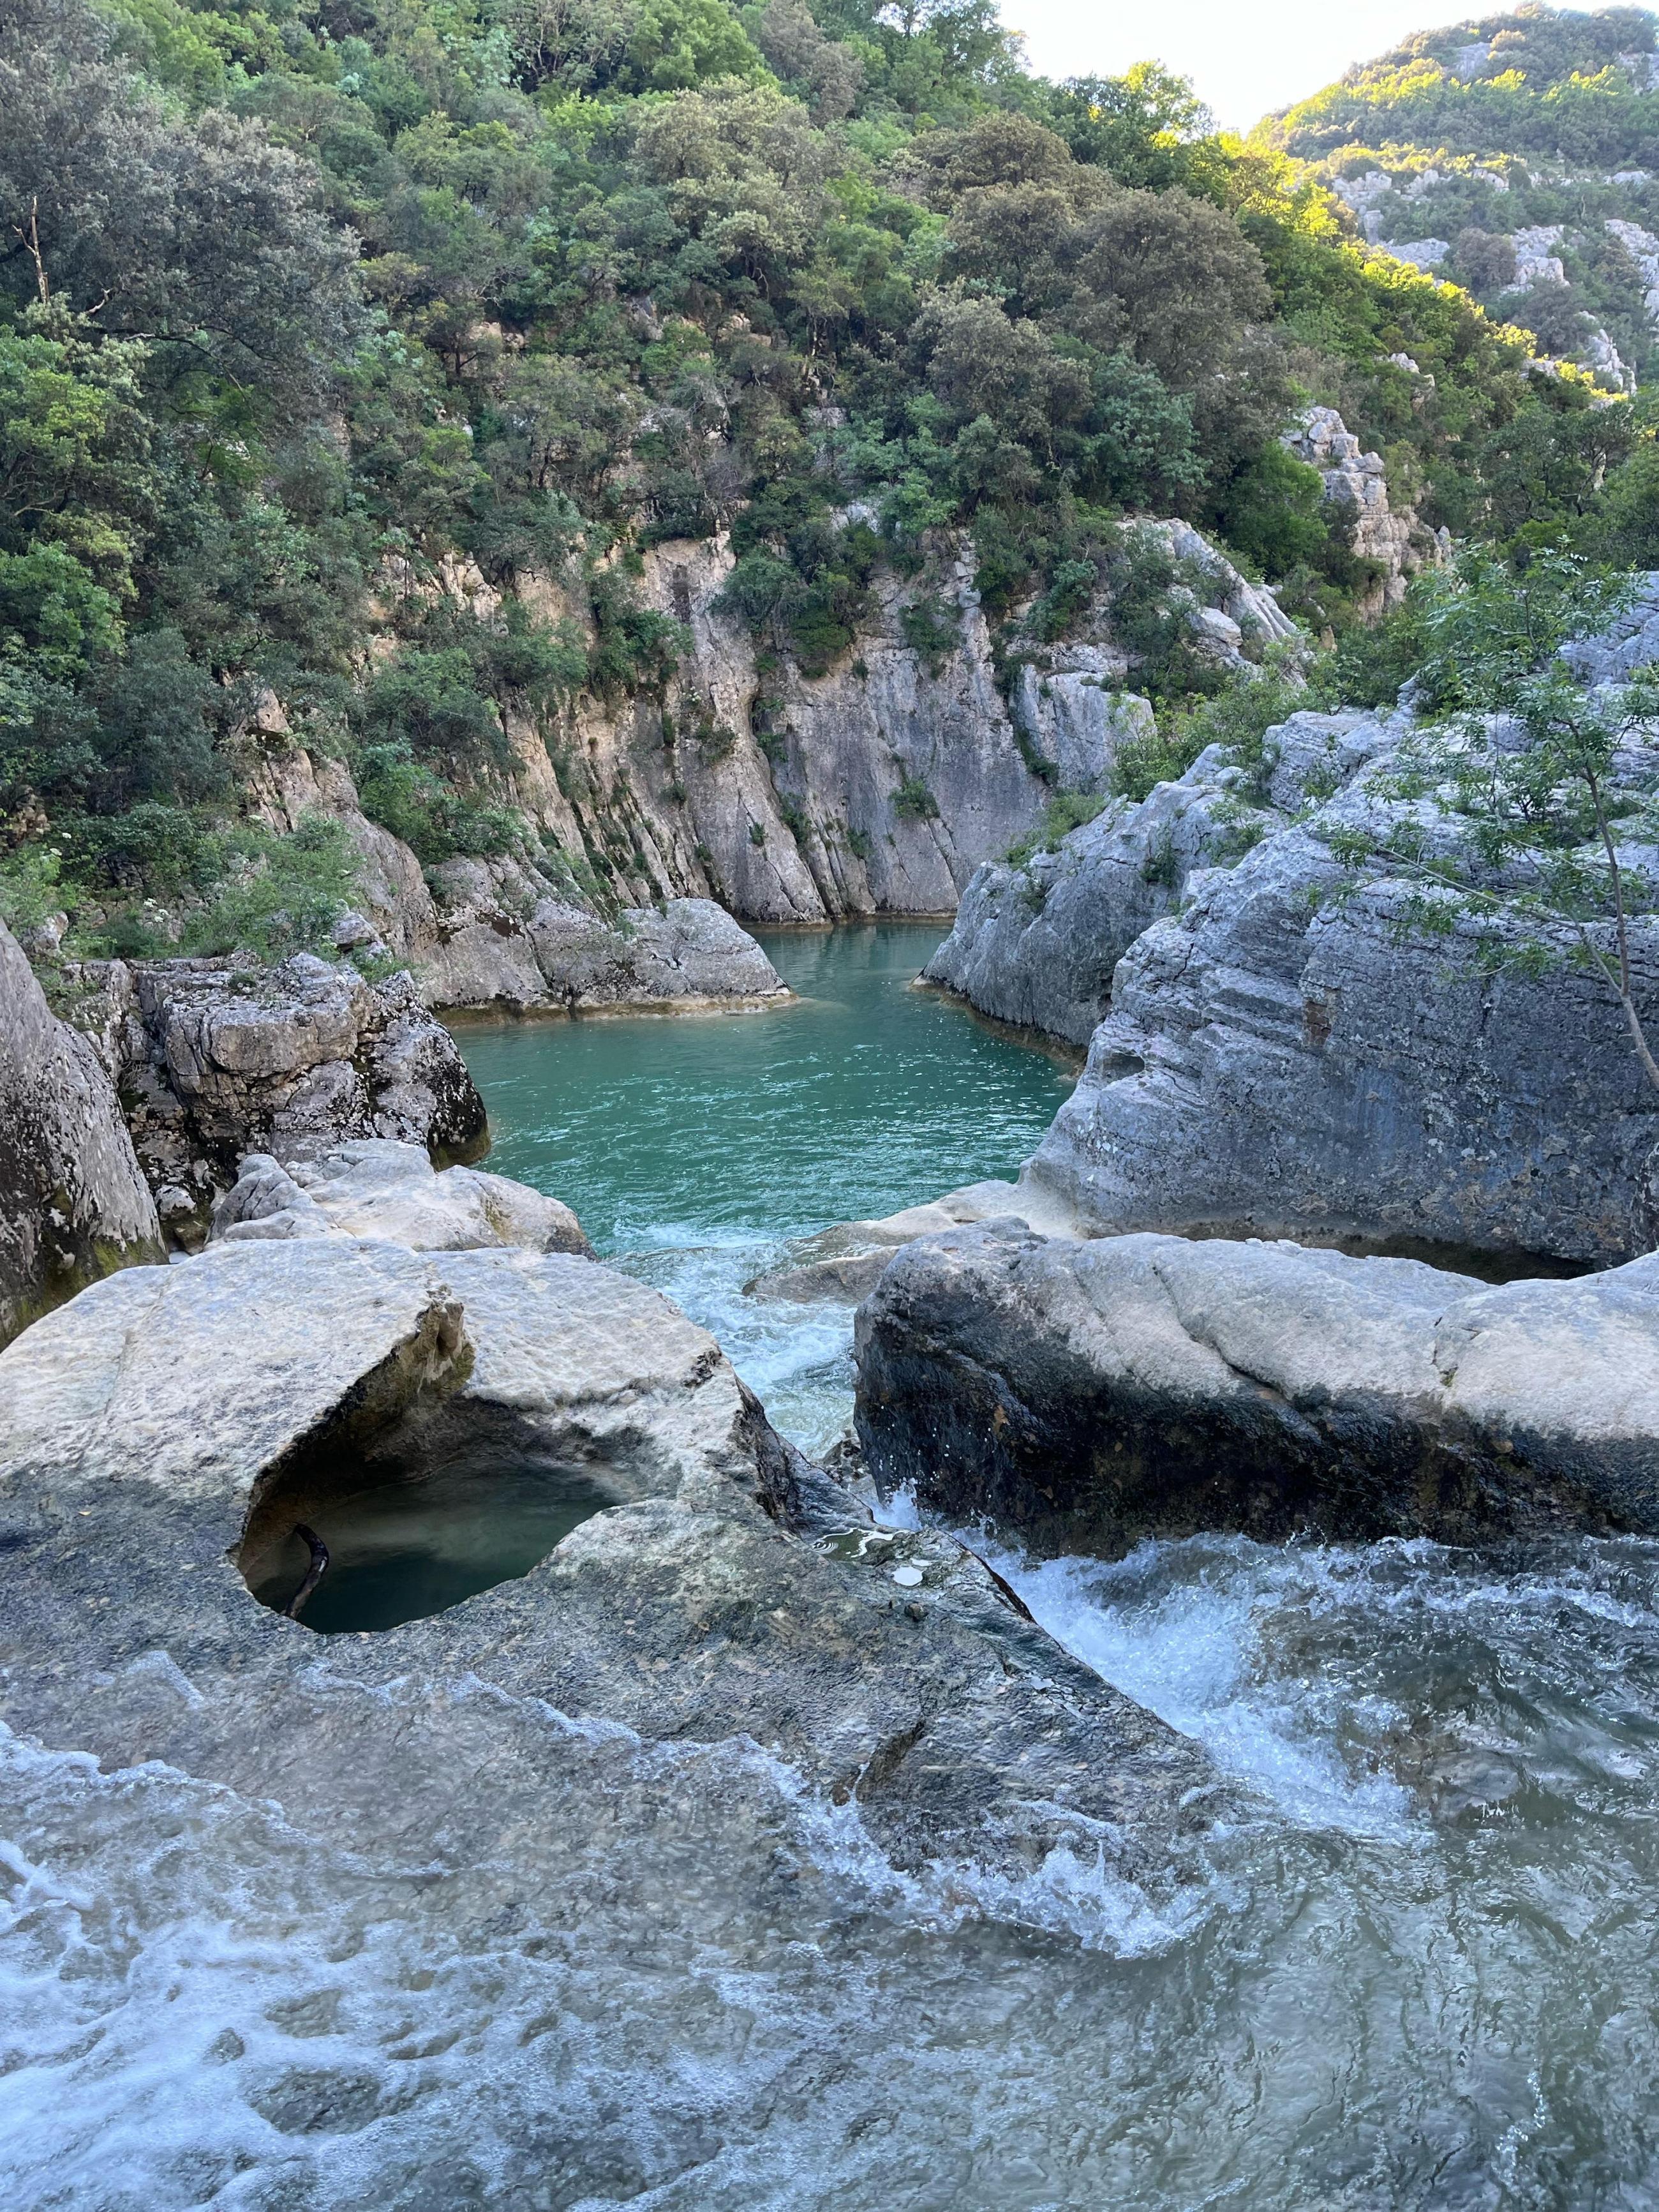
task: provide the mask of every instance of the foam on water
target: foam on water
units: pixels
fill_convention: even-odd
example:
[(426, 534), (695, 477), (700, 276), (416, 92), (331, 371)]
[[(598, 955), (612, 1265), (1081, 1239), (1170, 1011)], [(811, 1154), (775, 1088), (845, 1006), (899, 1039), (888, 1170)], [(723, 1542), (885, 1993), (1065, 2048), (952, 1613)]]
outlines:
[[(0, 1734), (0, 2201), (20, 2212), (1638, 2212), (1659, 2186), (1659, 1544), (1565, 1540), (1499, 1559), (1422, 1544), (1273, 1549), (1219, 1538), (1143, 1547), (1121, 1562), (1030, 1561), (968, 1531), (1055, 1637), (1127, 1692), (1198, 1739), (1253, 1792), (1256, 1814), (1143, 1891), (1118, 1873), (1110, 1833), (1084, 1822), (1029, 1869), (893, 1865), (854, 1802), (835, 1806), (753, 1742), (658, 1744), (469, 1679), (362, 1687), (319, 1660), (295, 1685), (319, 1743), (368, 1697), (404, 1731), (438, 1699), (468, 1716), (469, 1778), (508, 1787), (516, 1734), (532, 1730), (545, 1788), (489, 1863), (303, 1831), (273, 1806), (155, 1765), (118, 1772)], [(815, 1446), (842, 1425), (851, 1388), (845, 1310), (763, 1304), (742, 1290), (794, 1234), (1012, 1168), (1053, 1106), (1053, 1080), (956, 1051), (937, 1003), (884, 1000), (878, 1036), (863, 1017), (782, 1044), (739, 1024), (705, 1025), (692, 1045), (693, 1127), (667, 1071), (628, 1071), (626, 1025), (594, 1025), (544, 1115), (530, 1060), (561, 1048), (557, 1032), (510, 1045), (489, 1103), (510, 1139), (494, 1164), (572, 1199), (609, 1249), (714, 1328), (784, 1429)], [(199, 1714), (204, 1691), (162, 1650), (132, 1662), (133, 1681)], [(876, 1095), (912, 1002), (931, 1024), (896, 1104)], [(836, 947), (820, 945), (815, 981), (834, 982)]]
[[(1659, 2136), (1650, 2087), (1659, 2056), (1659, 1546), (1571, 1543), (1504, 1565), (1425, 1546), (1287, 1553), (1212, 1540), (1146, 1548), (1117, 1565), (1001, 1560), (1084, 1656), (1200, 1734), (1263, 1794), (1261, 1818), (1152, 1894), (1122, 1881), (1107, 1835), (1085, 1824), (1027, 1874), (891, 1864), (854, 1805), (830, 1805), (752, 1742), (654, 1744), (470, 1679), (362, 1687), (318, 1661), (296, 1686), (325, 1744), (341, 1705), (379, 1704), (401, 1729), (439, 1697), (537, 1739), (550, 1778), (508, 1862), (415, 1863), (296, 1829), (273, 1808), (154, 1765), (119, 1772), (0, 1736), (0, 2193), (22, 2212), (161, 2212), (194, 2203), (272, 2211), (647, 2204), (695, 2212), (817, 2205), (992, 2212), (1104, 2203), (1148, 2212), (1237, 2201), (1258, 2212), (1635, 2207), (1659, 2195)], [(185, 1707), (203, 1693), (168, 1654), (134, 1663)]]
[(1416, 1828), (1409, 1794), (1386, 1772), (1355, 1774), (1338, 1747), (1355, 1729), (1366, 1736), (1380, 1734), (1401, 1717), (1397, 1708), (1333, 1676), (1284, 1672), (1275, 1648), (1275, 1629), (1289, 1613), (1310, 1620), (1341, 1599), (1340, 1577), (1328, 1554), (1300, 1547), (1273, 1549), (1240, 1542), (1190, 1546), (1148, 1543), (1116, 1564), (1071, 1557), (1035, 1563), (1017, 1552), (987, 1547), (982, 1554), (1018, 1592), (1042, 1626), (1113, 1685), (1204, 1745), (1224, 1770), (1263, 1789), (1283, 1814), (1295, 1820), (1405, 1842)]

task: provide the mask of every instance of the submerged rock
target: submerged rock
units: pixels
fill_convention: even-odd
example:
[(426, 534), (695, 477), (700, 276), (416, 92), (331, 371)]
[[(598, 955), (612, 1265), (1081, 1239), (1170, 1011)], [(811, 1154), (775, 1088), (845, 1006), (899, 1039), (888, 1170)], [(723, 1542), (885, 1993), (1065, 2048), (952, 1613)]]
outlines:
[(1037, 1186), (988, 1179), (883, 1218), (842, 1223), (797, 1241), (781, 1263), (744, 1285), (745, 1295), (796, 1303), (855, 1305), (873, 1288), (894, 1254), (918, 1238), (959, 1225), (1010, 1218), (1048, 1237), (1079, 1234), (1077, 1221), (1060, 1201)]
[(1050, 1241), (1009, 1222), (957, 1230), (914, 1243), (890, 1262), (857, 1319), (858, 1433), (868, 1468), (883, 1492), (912, 1483), (920, 1503), (969, 1521), (984, 1516), (1040, 1551), (1121, 1553), (1141, 1539), (1231, 1529), (1267, 1541), (1307, 1530), (1336, 1540), (1425, 1534), (1452, 1544), (1549, 1529), (1659, 1533), (1659, 1255), (1578, 1280), (1521, 1280), (1497, 1287), (1404, 1259), (1358, 1259), (1295, 1246), (1135, 1235), (1085, 1243)]
[(187, 1246), (203, 1241), (212, 1202), (234, 1180), (238, 1158), (253, 1150), (289, 1163), (316, 1157), (349, 1138), (380, 1136), (419, 1145), (439, 1161), (474, 1158), (488, 1145), (485, 1109), (451, 1036), (425, 1008), (407, 973), (373, 984), (354, 969), (300, 953), (273, 968), (252, 968), (227, 958), (90, 963), (72, 973), (82, 990), (75, 1018), (97, 1036), (125, 1107), (137, 1154), (170, 1233)]
[(88, 1040), (54, 1016), (20, 945), (0, 923), (0, 1345), (40, 1314), (112, 1269), (157, 1260), (162, 1252), (159, 1218), (107, 1074)]
[(559, 1251), (592, 1256), (592, 1249), (571, 1209), (520, 1182), (459, 1164), (436, 1171), (424, 1148), (393, 1139), (370, 1139), (349, 1141), (314, 1161), (296, 1161), (290, 1170), (269, 1155), (252, 1153), (241, 1159), (236, 1182), (213, 1207), (211, 1239), (227, 1241), (340, 1236), (368, 1237), (424, 1251), (514, 1247), (538, 1252)]
[[(494, 1864), (510, 1885), (522, 1827), (559, 1767), (560, 1731), (616, 1729), (666, 1745), (733, 1741), (788, 1763), (799, 1790), (848, 1815), (894, 1865), (957, 1863), (1026, 1878), (1057, 1851), (1127, 1871), (1172, 1866), (1182, 1840), (1231, 1801), (1203, 1755), (1050, 1643), (972, 1555), (945, 1536), (887, 1533), (775, 1435), (712, 1340), (647, 1287), (578, 1258), (498, 1250), (421, 1254), (333, 1237), (218, 1245), (183, 1266), (126, 1272), (35, 1326), (0, 1358), (0, 1523), (9, 1591), (0, 1630), (0, 1709), (9, 1724), (128, 1767), (149, 1758), (276, 1803), (295, 1826), (416, 1866)], [(585, 1497), (586, 1515), (539, 1564), (441, 1613), (376, 1633), (319, 1635), (255, 1601), (246, 1584), (300, 1522), (324, 1530), (342, 1492), (431, 1476), (483, 1481), (505, 1461)]]

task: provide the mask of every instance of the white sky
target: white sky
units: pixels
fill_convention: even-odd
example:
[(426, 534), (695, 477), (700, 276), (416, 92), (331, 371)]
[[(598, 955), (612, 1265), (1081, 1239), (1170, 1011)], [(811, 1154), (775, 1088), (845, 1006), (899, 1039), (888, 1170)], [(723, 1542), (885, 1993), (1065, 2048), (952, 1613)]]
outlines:
[(1262, 115), (1312, 94), (1357, 61), (1369, 59), (1413, 32), (1497, 11), (1503, 0), (1458, 8), (1457, 0), (1156, 0), (1156, 5), (1120, 5), (1103, 0), (1000, 0), (1003, 20), (1010, 28), (1025, 33), (1030, 66), (1048, 76), (1120, 74), (1133, 62), (1153, 58), (1190, 80), (1223, 126), (1247, 131)]

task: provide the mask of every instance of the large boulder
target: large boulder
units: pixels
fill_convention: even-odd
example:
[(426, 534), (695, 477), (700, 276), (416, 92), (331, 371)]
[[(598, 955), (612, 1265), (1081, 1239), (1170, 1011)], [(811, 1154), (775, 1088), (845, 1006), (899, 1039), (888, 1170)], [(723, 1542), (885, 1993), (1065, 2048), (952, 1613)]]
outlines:
[(766, 1001), (787, 996), (783, 981), (754, 939), (720, 906), (707, 899), (677, 899), (661, 908), (623, 909), (610, 925), (562, 901), (544, 900), (532, 915), (527, 927), (550, 1000), (573, 1012), (629, 1007), (689, 1009), (728, 1002)]
[(0, 1345), (41, 1313), (112, 1269), (161, 1260), (163, 1251), (158, 1217), (111, 1082), (90, 1042), (54, 1016), (22, 951), (0, 923)]
[(392, 1139), (349, 1140), (314, 1161), (295, 1161), (289, 1169), (269, 1155), (250, 1153), (240, 1162), (237, 1181), (213, 1207), (212, 1240), (242, 1241), (331, 1236), (368, 1237), (422, 1250), (513, 1248), (592, 1255), (575, 1215), (562, 1202), (511, 1179), (459, 1164), (436, 1170), (424, 1148)]
[[(1188, 877), (1182, 908), (1145, 929), (1116, 964), (1110, 1015), (1093, 1034), (1085, 1072), (1026, 1170), (1099, 1233), (1139, 1230), (1456, 1248), (1607, 1264), (1649, 1247), (1644, 1178), (1659, 1139), (1659, 1097), (1647, 1083), (1616, 999), (1567, 932), (1540, 963), (1538, 928), (1516, 910), (1468, 908), (1449, 896), (1429, 927), (1418, 885), (1384, 866), (1349, 854), (1374, 853), (1402, 810), (1386, 793), (1387, 756), (1353, 773), (1332, 798), (1250, 849), (1234, 866)], [(1630, 950), (1636, 994), (1651, 1024), (1659, 1024), (1659, 920), (1634, 923)], [(1659, 882), (1659, 854), (1626, 852), (1627, 880)], [(1454, 850), (1456, 831), (1419, 805), (1424, 834)]]
[[(8, 1584), (0, 1634), (0, 1711), (9, 1725), (129, 1769), (149, 1759), (278, 1805), (284, 1820), (377, 1866), (489, 1865), (513, 1894), (575, 1740), (738, 1746), (791, 1762), (791, 1789), (840, 1805), (897, 1865), (962, 1863), (1026, 1878), (1050, 1858), (1168, 1868), (1179, 1838), (1203, 1823), (1215, 1777), (1202, 1755), (1048, 1641), (973, 1556), (945, 1536), (886, 1533), (775, 1436), (712, 1340), (649, 1288), (574, 1256), (479, 1250), (433, 1255), (333, 1236), (216, 1245), (190, 1263), (114, 1278), (36, 1325), (0, 1357), (0, 1526)], [(378, 1632), (319, 1634), (257, 1601), (244, 1583), (302, 1521), (324, 1531), (342, 1493), (434, 1469), (485, 1483), (504, 1459), (583, 1499), (586, 1514), (538, 1564), (440, 1613)]]
[(786, 997), (787, 988), (756, 940), (721, 908), (706, 898), (672, 898), (660, 908), (623, 908), (607, 919), (566, 888), (556, 890), (519, 863), (456, 860), (432, 872), (440, 898), (430, 935), (417, 944), (416, 970), (429, 1002), (454, 1008), (504, 1006), (515, 1011), (688, 1010), (725, 1005), (743, 1006)]
[(921, 1504), (969, 1522), (984, 1516), (1037, 1551), (1121, 1553), (1141, 1539), (1231, 1529), (1267, 1541), (1309, 1530), (1329, 1540), (1427, 1535), (1452, 1544), (1553, 1529), (1659, 1533), (1659, 1254), (1596, 1276), (1491, 1285), (1404, 1259), (1360, 1259), (1290, 1245), (1136, 1235), (1084, 1243), (1048, 1240), (1006, 1222), (952, 1231), (912, 1244), (893, 1259), (857, 1317), (858, 1432), (870, 1472), (884, 1492), (911, 1484)]
[(1115, 965), (1142, 932), (1181, 905), (1194, 877), (1210, 867), (1230, 867), (1265, 836), (1284, 828), (1312, 793), (1327, 794), (1396, 741), (1395, 726), (1369, 713), (1297, 714), (1275, 731), (1267, 762), (1248, 769), (1212, 745), (1176, 781), (1158, 785), (1144, 801), (1113, 800), (1092, 820), (1025, 859), (983, 866), (969, 883), (951, 932), (924, 969), (925, 979), (954, 990), (984, 1014), (1045, 1031), (1083, 1048), (1109, 1012)]
[(74, 1018), (97, 1036), (125, 1107), (137, 1153), (170, 1234), (188, 1246), (203, 1241), (213, 1201), (234, 1182), (239, 1158), (252, 1151), (289, 1163), (318, 1158), (349, 1138), (381, 1137), (416, 1144), (438, 1162), (475, 1159), (488, 1146), (486, 1109), (452, 1037), (427, 1009), (407, 972), (373, 983), (353, 968), (301, 953), (270, 969), (218, 957), (88, 964), (71, 973), (81, 991)]

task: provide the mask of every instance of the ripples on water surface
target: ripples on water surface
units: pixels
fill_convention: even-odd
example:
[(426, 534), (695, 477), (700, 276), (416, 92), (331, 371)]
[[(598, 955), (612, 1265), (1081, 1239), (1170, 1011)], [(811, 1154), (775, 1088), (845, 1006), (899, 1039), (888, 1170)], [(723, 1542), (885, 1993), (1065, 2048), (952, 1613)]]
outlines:
[(1047, 1127), (1073, 1081), (1070, 1066), (998, 1033), (913, 980), (939, 942), (939, 928), (907, 924), (766, 936), (766, 950), (801, 1002), (756, 1014), (466, 1024), (459, 1040), (489, 1104), (495, 1139), (489, 1165), (562, 1197), (575, 1209), (600, 1253), (661, 1288), (717, 1334), (778, 1425), (810, 1448), (830, 1443), (848, 1419), (851, 1385), (847, 1316), (745, 1298), (741, 1285), (776, 1259), (785, 1241), (848, 1218), (878, 1217), (975, 1180), (1012, 1176)]
[[(1221, 2205), (1259, 2212), (1537, 2212), (1659, 2204), (1659, 1545), (1574, 1541), (1497, 1560), (1423, 1545), (1278, 1550), (1220, 1539), (1145, 1547), (1119, 1564), (997, 1559), (1042, 1622), (1112, 1680), (1196, 1737), (1259, 1794), (1260, 1816), (1214, 1844), (1200, 1881), (1139, 1898), (1076, 1859), (1000, 1894), (957, 1871), (901, 1879), (842, 1812), (805, 1800), (787, 1770), (744, 1743), (653, 1746), (460, 1682), (441, 1690), (486, 1727), (541, 1729), (564, 1778), (511, 1868), (464, 1868), (442, 1883), (299, 1836), (272, 1809), (155, 1767), (122, 1775), (0, 1740), (0, 2200), (28, 2207), (258, 2207), (264, 2212), (644, 2205), (670, 2212), (1176, 2212)], [(468, 1046), (508, 1132), (497, 1163), (571, 1199), (604, 1244), (655, 1253), (632, 1261), (712, 1318), (736, 1312), (757, 1242), (1012, 1166), (1057, 1094), (1049, 1066), (925, 1000), (907, 1060), (908, 1001), (890, 1027), (855, 1012), (817, 1065), (798, 1060), (792, 1113), (743, 1090), (761, 1027), (817, 1019), (808, 1011), (665, 1031), (635, 1061), (634, 1105), (605, 1086), (627, 1054), (611, 1024), (548, 1029), (545, 1045), (590, 1054), (573, 1095), (538, 1116), (532, 1070)], [(846, 1378), (827, 1322), (799, 1369), (758, 1317), (732, 1339), (752, 1377), (770, 1360), (802, 1431), (832, 1422)], [(850, 1082), (878, 1122), (895, 1095), (939, 1103), (948, 1160), (918, 1130), (869, 1141), (824, 1082)], [(542, 1174), (535, 1147), (607, 1133), (615, 1174)], [(794, 943), (822, 970), (882, 947), (913, 966), (915, 932)], [(325, 1657), (301, 1691), (324, 1727), (331, 1701), (365, 1694), (330, 1676)], [(691, 1104), (677, 1109), (665, 1061), (690, 1036)], [(635, 1106), (659, 1128), (660, 1169), (641, 1171)], [(388, 1726), (433, 1693), (410, 1683), (386, 1692)], [(691, 1228), (701, 1257), (672, 1253), (674, 1223)]]

